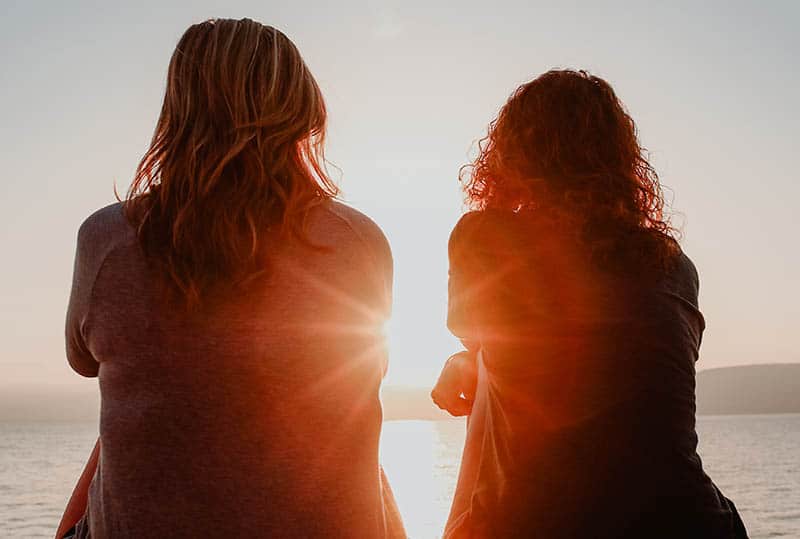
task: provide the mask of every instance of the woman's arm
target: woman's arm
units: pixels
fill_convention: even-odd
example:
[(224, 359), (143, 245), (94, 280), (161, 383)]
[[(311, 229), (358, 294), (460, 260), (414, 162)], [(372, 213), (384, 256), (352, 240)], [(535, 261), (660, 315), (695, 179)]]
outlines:
[(98, 263), (93, 253), (98, 247), (92, 244), (95, 239), (91, 224), (88, 219), (80, 228), (78, 235), (72, 283), (67, 312), (65, 328), (66, 346), (66, 356), (71, 367), (79, 374), (86, 377), (98, 377), (99, 363), (94, 359), (85, 339), (84, 328), (88, 315), (92, 289), (96, 275)]
[(447, 325), (451, 332), (460, 339), (466, 350), (450, 356), (444, 366), (437, 382), (431, 393), (431, 398), (437, 406), (455, 416), (469, 415), (471, 411), (477, 383), (477, 354), (480, 348), (480, 343), (473, 319), (476, 297), (480, 290), (480, 284), (469, 277), (477, 268), (471, 267), (472, 230), (476, 218), (476, 214), (468, 214), (461, 219), (452, 232), (448, 247), (449, 262), (448, 291), (448, 310)]
[(93, 450), (68, 502), (55, 536), (56, 539), (61, 539), (83, 516), (86, 510), (88, 499), (88, 490), (97, 468), (100, 449), (100, 439), (98, 438)]

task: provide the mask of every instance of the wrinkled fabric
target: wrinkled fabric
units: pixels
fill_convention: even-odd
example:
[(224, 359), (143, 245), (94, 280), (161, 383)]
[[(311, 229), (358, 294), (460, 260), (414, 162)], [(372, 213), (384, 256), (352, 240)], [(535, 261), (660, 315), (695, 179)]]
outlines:
[(489, 211), (466, 214), (451, 235), (448, 326), (465, 343), (478, 343), (478, 387), (469, 422), (457, 488), (445, 532), (445, 538), (541, 537), (546, 538), (746, 538), (746, 533), (733, 503), (725, 498), (702, 469), (695, 429), (695, 369), (705, 322), (697, 306), (698, 278), (692, 262), (682, 252), (672, 270), (656, 277), (596, 270), (579, 241), (529, 215)]
[(68, 360), (77, 373), (98, 377), (102, 399), (100, 423), (101, 452), (80, 534), (96, 538), (301, 537), (383, 538), (405, 536), (393, 497), (377, 460), (382, 413), (378, 394), (387, 359), (381, 328), (390, 313), (392, 262), (389, 246), (379, 228), (363, 214), (336, 202), (326, 202), (311, 210), (305, 224), (308, 242), (288, 241), (266, 231), (263, 239), (269, 247), (265, 277), (234, 297), (214, 297), (194, 312), (169, 307), (119, 204), (104, 208), (86, 220), (79, 232), (74, 279), (66, 326)]

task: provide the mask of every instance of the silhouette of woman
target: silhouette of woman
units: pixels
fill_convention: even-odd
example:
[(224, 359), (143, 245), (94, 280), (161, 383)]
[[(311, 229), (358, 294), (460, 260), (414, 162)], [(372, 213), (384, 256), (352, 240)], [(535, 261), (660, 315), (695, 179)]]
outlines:
[(165, 98), (152, 142), (140, 164), (126, 201), (96, 211), (80, 228), (66, 331), (68, 360), (80, 375), (99, 378), (102, 401), (99, 444), (62, 523), (62, 532), (80, 518), (71, 534), (78, 537), (405, 537), (393, 498), (377, 460), (382, 414), (378, 393), (387, 362), (381, 330), (391, 305), (392, 259), (388, 243), (379, 228), (366, 216), (333, 200), (338, 191), (325, 174), (322, 148), (327, 115), (320, 90), (293, 43), (279, 30), (248, 20), (211, 20), (191, 26), (179, 41), (170, 62)]
[(696, 450), (694, 373), (705, 322), (698, 308), (698, 276), (690, 259), (682, 252), (667, 218), (658, 179), (637, 140), (635, 125), (608, 83), (583, 71), (554, 70), (518, 88), (493, 121), (475, 162), (461, 170), (467, 197), (473, 211), (463, 216), (451, 234), (448, 327), (468, 348), (449, 359), (431, 396), (439, 406), (456, 415), (470, 415), (458, 484), (445, 532), (446, 538), (519, 537), (568, 538), (739, 538), (747, 535), (733, 503), (723, 496), (704, 472)]

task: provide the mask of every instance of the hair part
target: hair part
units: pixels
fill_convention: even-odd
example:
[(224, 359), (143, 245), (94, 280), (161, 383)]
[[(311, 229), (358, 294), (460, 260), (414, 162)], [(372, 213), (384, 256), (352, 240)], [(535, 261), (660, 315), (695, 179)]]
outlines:
[(671, 226), (658, 176), (638, 139), (636, 125), (610, 85), (604, 80), (581, 70), (551, 70), (516, 89), (489, 126), (487, 135), (478, 144), (478, 155), (473, 162), (462, 167), (459, 177), (465, 191), (467, 206), (477, 210), (493, 209), (534, 212), (578, 233), (594, 260), (604, 266), (665, 268), (670, 265), (676, 251), (678, 231)]
[(246, 284), (263, 273), (267, 231), (274, 228), (302, 239), (305, 218), (310, 208), (339, 193), (326, 171), (323, 148), (327, 115), (322, 93), (295, 45), (281, 31), (248, 19), (213, 19), (191, 26), (180, 39), (169, 63), (165, 98), (150, 146), (140, 162), (125, 201), (126, 216), (137, 229), (138, 238), (149, 261), (153, 263), (167, 285), (190, 305), (196, 305), (214, 289)]

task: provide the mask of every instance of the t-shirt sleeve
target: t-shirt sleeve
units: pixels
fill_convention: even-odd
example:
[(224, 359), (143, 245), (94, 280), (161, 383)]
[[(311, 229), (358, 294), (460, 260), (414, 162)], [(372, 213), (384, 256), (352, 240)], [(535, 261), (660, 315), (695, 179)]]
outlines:
[(388, 369), (388, 348), (383, 330), (391, 315), (392, 307), (393, 273), (393, 259), (389, 242), (380, 227), (365, 215), (349, 208), (344, 215), (346, 221), (359, 238), (364, 248), (363, 270), (358, 286), (365, 295), (362, 299), (365, 303), (366, 324), (373, 329), (368, 333), (379, 341), (369, 345), (379, 356), (378, 360), (385, 376)]
[(352, 317), (352, 323), (363, 329), (357, 332), (365, 349), (369, 351), (369, 363), (379, 366), (384, 376), (388, 370), (388, 349), (384, 330), (392, 309), (393, 261), (390, 245), (380, 227), (364, 214), (344, 204), (332, 201), (329, 207), (332, 214), (346, 225), (348, 231), (337, 246), (348, 253), (350, 270), (346, 306), (343, 312), (349, 313), (346, 318)]
[(375, 259), (378, 269), (379, 282), (377, 283), (379, 291), (378, 298), (378, 308), (380, 315), (384, 322), (390, 318), (392, 309), (393, 291), (393, 259), (390, 246), (384, 234), (378, 229), (373, 232), (373, 258)]
[[(376, 304), (373, 308), (379, 318), (378, 322), (384, 329), (391, 316), (393, 297), (393, 259), (390, 246), (384, 234), (376, 227), (372, 235), (373, 259), (377, 265), (377, 271), (376, 275), (378, 279), (376, 283), (377, 292), (376, 297)], [(382, 368), (384, 375), (387, 373), (389, 360), (386, 336), (381, 332), (382, 341), (380, 345)]]
[(478, 270), (472, 255), (474, 231), (478, 217), (476, 213), (470, 213), (463, 216), (457, 224), (451, 234), (448, 245), (449, 270), (448, 275), (448, 300), (447, 325), (452, 334), (464, 341), (478, 341), (477, 326), (474, 322), (475, 304), (480, 291), (480, 283), (470, 276)]
[(344, 218), (359, 239), (365, 248), (365, 267), (371, 268), (363, 276), (369, 284), (369, 308), (374, 316), (380, 318), (382, 323), (390, 318), (392, 306), (393, 271), (393, 259), (390, 244), (380, 227), (364, 214), (350, 209)]
[(97, 377), (99, 365), (92, 355), (85, 338), (85, 326), (89, 311), (92, 290), (96, 273), (90, 254), (87, 250), (90, 244), (90, 238), (91, 234), (88, 227), (85, 223), (79, 231), (73, 273), (71, 292), (67, 311), (65, 332), (66, 344), (66, 353), (69, 364), (78, 374), (88, 377)]
[(489, 340), (513, 338), (516, 323), (540, 300), (531, 287), (529, 252), (520, 252), (518, 224), (508, 219), (512, 216), (488, 210), (465, 214), (455, 227), (449, 241), (448, 311), (447, 326), (469, 348), (477, 347)]

